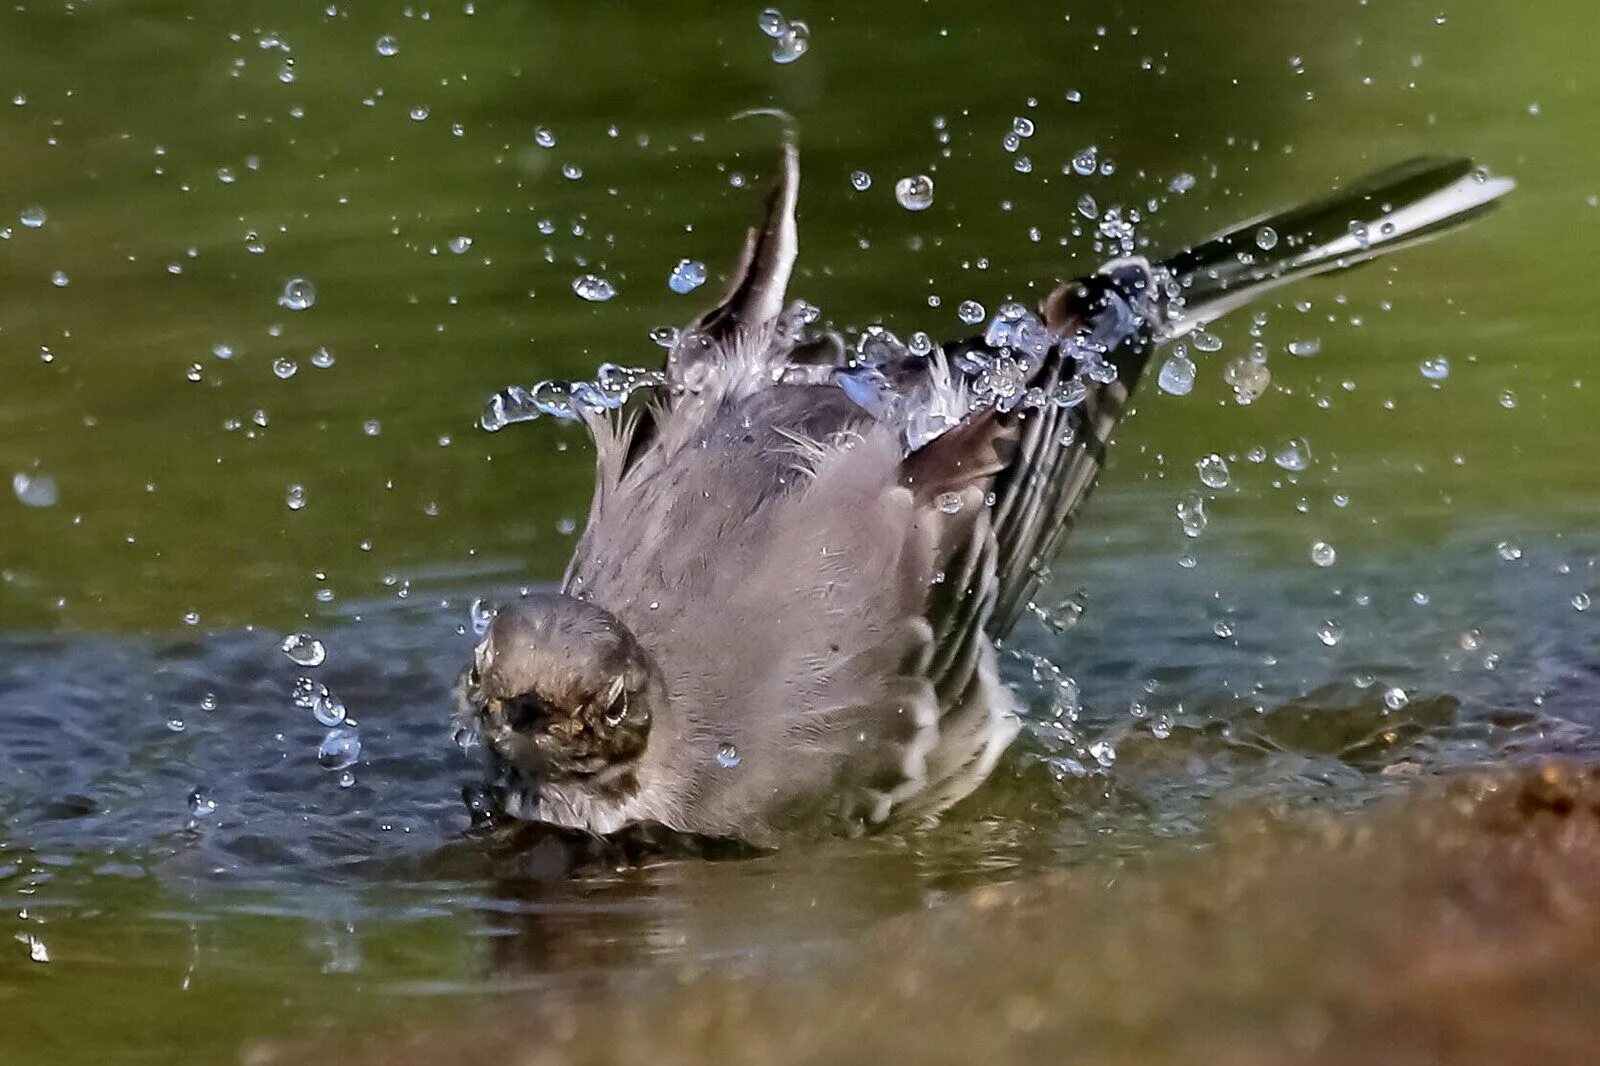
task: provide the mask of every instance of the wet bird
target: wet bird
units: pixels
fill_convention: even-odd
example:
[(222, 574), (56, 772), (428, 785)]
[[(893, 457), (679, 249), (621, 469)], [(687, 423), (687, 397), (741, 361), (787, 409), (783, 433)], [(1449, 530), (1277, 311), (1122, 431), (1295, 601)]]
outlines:
[(984, 781), (1019, 729), (1019, 705), (998, 676), (996, 646), (1015, 622), (1102, 468), (1111, 434), (1156, 350), (1283, 284), (1355, 265), (1430, 238), (1485, 211), (1513, 185), (1458, 159), (1417, 159), (1371, 176), (1305, 206), (1254, 220), (1155, 262), (1131, 254), (1054, 289), (1034, 312), (1010, 304), (979, 337), (915, 352), (878, 333), (848, 353), (836, 337), (807, 338), (805, 306), (785, 310), (785, 290), (797, 255), (798, 159), (790, 142), (761, 227), (751, 230), (725, 298), (683, 331), (648, 402), (613, 413), (600, 404), (576, 405), (596, 444), (596, 485), (587, 523), (559, 591), (522, 598), (499, 608), (459, 685), (460, 723), (488, 747), (495, 803), (511, 817), (604, 834), (641, 824), (767, 846), (794, 833), (859, 832), (929, 820)]

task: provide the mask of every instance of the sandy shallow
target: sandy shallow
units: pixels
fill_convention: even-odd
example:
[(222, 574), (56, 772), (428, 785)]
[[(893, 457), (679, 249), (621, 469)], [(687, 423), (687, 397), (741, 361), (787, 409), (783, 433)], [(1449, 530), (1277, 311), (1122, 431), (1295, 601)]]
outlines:
[(851, 964), (766, 980), (688, 973), (663, 993), (607, 992), (501, 1000), (446, 1031), (423, 1031), (339, 1047), (255, 1046), (244, 1051), (249, 1064), (310, 1062), (510, 1064), (879, 1063), (898, 1058), (926, 1061), (1049, 1063), (1591, 1063), (1600, 1044), (1600, 765), (1551, 765), (1519, 771), (1483, 772), (1420, 785), (1414, 793), (1352, 816), (1251, 810), (1230, 817), (1210, 847), (1154, 855), (1115, 867), (1082, 867), (973, 891), (952, 903), (879, 925)]

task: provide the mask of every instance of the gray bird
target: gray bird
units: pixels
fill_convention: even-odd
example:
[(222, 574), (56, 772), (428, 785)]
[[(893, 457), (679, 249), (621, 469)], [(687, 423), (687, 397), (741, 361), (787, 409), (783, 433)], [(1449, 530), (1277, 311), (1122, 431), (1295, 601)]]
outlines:
[(559, 593), (528, 596), (499, 608), (460, 683), (460, 723), (487, 745), (497, 804), (506, 815), (604, 835), (639, 824), (767, 846), (796, 833), (869, 831), (929, 819), (971, 792), (988, 775), (1019, 729), (1018, 705), (997, 674), (995, 642), (1009, 631), (1101, 469), (1109, 438), (1155, 349), (1292, 280), (1352, 266), (1431, 237), (1482, 212), (1513, 186), (1460, 160), (1413, 159), (1300, 208), (1254, 220), (1155, 263), (1131, 254), (1052, 291), (1035, 315), (1011, 304), (979, 338), (916, 353), (877, 333), (848, 355), (836, 338), (805, 339), (805, 315), (785, 310), (785, 291), (797, 253), (798, 158), (788, 143), (763, 226), (750, 232), (726, 297), (683, 332), (648, 403), (614, 415), (599, 405), (578, 405), (596, 444), (596, 485), (590, 512)]

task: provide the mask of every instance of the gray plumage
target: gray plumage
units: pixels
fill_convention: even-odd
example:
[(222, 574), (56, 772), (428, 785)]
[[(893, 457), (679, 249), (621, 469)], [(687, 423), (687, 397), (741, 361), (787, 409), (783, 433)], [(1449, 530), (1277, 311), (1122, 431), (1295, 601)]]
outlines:
[[(597, 449), (595, 498), (560, 593), (502, 607), (462, 684), (462, 716), (487, 742), (506, 813), (605, 834), (638, 822), (767, 845), (789, 832), (860, 831), (932, 817), (982, 783), (1019, 728), (1017, 703), (998, 678), (994, 641), (1008, 632), (1101, 468), (1109, 438), (1155, 347), (1291, 278), (1346, 266), (1435, 233), (1483, 209), (1511, 185), (1475, 175), (1466, 161), (1416, 160), (1304, 208), (1252, 222), (1156, 265), (1131, 257), (1057, 289), (1041, 305), (1042, 335), (976, 339), (868, 369), (840, 363), (838, 345), (805, 346), (782, 305), (797, 249), (798, 162), (790, 143), (763, 227), (752, 231), (726, 298), (684, 331), (650, 404), (625, 416), (584, 412)], [(1259, 226), (1273, 226), (1280, 244), (1269, 256), (1253, 240)], [(1002, 390), (974, 385), (971, 366), (985, 367)], [(1012, 404), (1015, 392), (1032, 388), (1034, 404)]]

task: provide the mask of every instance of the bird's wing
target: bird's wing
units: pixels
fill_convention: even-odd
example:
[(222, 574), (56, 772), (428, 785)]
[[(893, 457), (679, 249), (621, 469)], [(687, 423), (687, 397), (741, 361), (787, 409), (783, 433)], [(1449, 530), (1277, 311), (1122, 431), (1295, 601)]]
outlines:
[(674, 352), (668, 368), (676, 376), (686, 365), (725, 345), (737, 331), (753, 334), (771, 327), (783, 310), (788, 282), (798, 255), (797, 209), (799, 182), (798, 148), (791, 136), (783, 142), (778, 180), (769, 194), (763, 224), (748, 231), (741, 258), (722, 301), (695, 320), (687, 333), (706, 343), (697, 344), (692, 351)]
[(723, 398), (773, 383), (772, 364), (780, 358), (800, 362), (836, 361), (839, 341), (828, 336), (797, 348), (797, 338), (785, 336), (781, 321), (788, 283), (798, 254), (797, 208), (799, 181), (798, 148), (791, 134), (786, 136), (781, 152), (778, 177), (768, 197), (762, 224), (748, 230), (741, 255), (722, 300), (683, 329), (666, 358), (663, 383), (651, 391), (650, 401), (625, 416), (614, 417), (598, 411), (583, 411), (597, 445), (597, 494), (616, 484), (675, 428), (679, 437), (705, 422)]
[[(907, 456), (903, 468), (904, 482), (937, 511), (954, 506), (952, 494), (978, 499), (967, 523), (953, 526), (944, 582), (934, 588), (928, 611), (936, 643), (930, 672), (944, 700), (959, 702), (981, 684), (983, 650), (1008, 632), (1104, 464), (1108, 440), (1149, 357), (1151, 347), (1143, 309), (1152, 273), (1142, 261), (1129, 259), (1098, 275), (1062, 286), (1045, 302), (1045, 325), (1065, 340), (1054, 346), (1029, 383), (1049, 396), (1078, 372), (1076, 338), (1103, 337), (1108, 372), (1101, 381), (1086, 381), (1085, 393), (1072, 407), (1054, 404), (1008, 411), (993, 406), (981, 409)], [(993, 357), (1000, 354), (977, 340), (960, 347)]]
[[(1515, 186), (1509, 179), (1489, 177), (1466, 159), (1421, 158), (1384, 170), (1304, 205), (1251, 220), (1178, 253), (1154, 267), (1141, 257), (1113, 261), (1094, 275), (1059, 286), (1040, 308), (1045, 326), (1060, 339), (1028, 382), (1049, 397), (1060, 383), (1079, 376), (1085, 356), (1106, 363), (1106, 372), (1089, 381), (1076, 407), (1045, 406), (1013, 413), (987, 409), (968, 416), (958, 429), (933, 440), (907, 459), (908, 476), (923, 470), (977, 476), (1000, 450), (1007, 460), (991, 479), (990, 531), (962, 548), (961, 572), (993, 576), (966, 598), (956, 589), (933, 612), (940, 665), (953, 676), (946, 686), (965, 677), (979, 633), (998, 639), (1010, 630), (1063, 540), (1104, 463), (1108, 442), (1156, 347), (1295, 279), (1352, 267), (1444, 233), (1480, 215)], [(964, 346), (994, 357), (993, 347), (972, 340)], [(1275, 244), (1261, 247), (1262, 231), (1271, 230)]]

